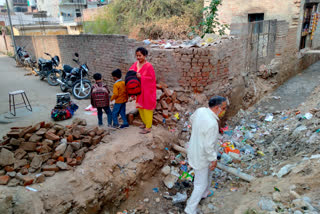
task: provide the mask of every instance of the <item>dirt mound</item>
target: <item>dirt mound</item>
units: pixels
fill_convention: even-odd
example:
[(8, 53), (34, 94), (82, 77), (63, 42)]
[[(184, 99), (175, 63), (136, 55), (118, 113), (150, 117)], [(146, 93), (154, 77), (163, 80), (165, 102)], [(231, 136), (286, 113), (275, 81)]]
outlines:
[(155, 173), (163, 164), (166, 152), (165, 147), (175, 139), (165, 130), (160, 128), (154, 128), (152, 134), (146, 135), (138, 135), (138, 128), (133, 127), (131, 128), (117, 131), (111, 134), (110, 141), (100, 145), (92, 151), (88, 152), (81, 165), (70, 171), (65, 171), (47, 179), (44, 183), (31, 185), (31, 191), (23, 187), (15, 187), (11, 188), (4, 186), (0, 187), (1, 194), (0, 203), (0, 207), (5, 209), (1, 213), (70, 213), (97, 213), (101, 210), (103, 205), (115, 207), (120, 204), (121, 200), (125, 200), (129, 193), (139, 181), (147, 179)]

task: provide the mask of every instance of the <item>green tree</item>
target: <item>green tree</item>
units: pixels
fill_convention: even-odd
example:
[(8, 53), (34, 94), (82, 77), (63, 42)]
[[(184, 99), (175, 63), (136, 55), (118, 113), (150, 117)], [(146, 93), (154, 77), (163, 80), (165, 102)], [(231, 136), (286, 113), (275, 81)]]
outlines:
[(115, 0), (106, 6), (104, 11), (99, 13), (93, 22), (84, 23), (84, 29), (86, 33), (101, 34), (125, 34), (133, 37), (158, 39), (156, 38), (167, 38), (169, 39), (186, 38), (190, 27), (200, 22), (202, 18), (203, 0)]
[(221, 24), (219, 20), (217, 12), (218, 12), (218, 6), (222, 4), (222, 0), (212, 0), (209, 6), (204, 8), (203, 9), (203, 13), (204, 17), (200, 23), (200, 24), (191, 28), (194, 35), (196, 32), (196, 30), (200, 31), (201, 37), (204, 37), (206, 33), (207, 34), (214, 34), (218, 33), (219, 35), (223, 35), (225, 34), (225, 30), (229, 28), (230, 27), (226, 24)]

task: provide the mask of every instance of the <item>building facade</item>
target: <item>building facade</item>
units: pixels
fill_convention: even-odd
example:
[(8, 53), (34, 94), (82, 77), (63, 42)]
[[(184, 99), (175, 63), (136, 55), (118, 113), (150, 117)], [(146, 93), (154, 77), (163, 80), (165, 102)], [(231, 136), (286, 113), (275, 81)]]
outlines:
[(103, 5), (107, 4), (109, 1), (105, 0), (104, 1), (98, 0), (49, 0), (51, 1), (43, 0), (38, 0), (37, 5), (38, 3), (38, 10), (41, 11), (47, 11), (48, 16), (51, 16), (59, 18), (61, 23), (68, 23), (75, 22), (75, 19), (80, 18), (81, 18), (83, 14), (83, 10), (87, 8), (96, 8)]
[[(319, 13), (320, 12), (319, 7), (320, 0), (283, 0), (279, 1), (271, 0), (253, 0), (249, 1), (245, 0), (222, 0), (222, 5), (219, 6), (218, 17), (221, 23), (231, 25), (243, 23), (256, 22), (267, 20), (273, 20), (286, 21), (288, 24), (291, 32), (296, 34), (296, 45), (297, 49), (301, 49), (320, 46), (320, 39), (318, 39), (320, 33), (318, 25)], [(211, 0), (204, 0), (204, 7), (210, 6)], [(257, 24), (257, 29), (255, 32), (259, 33), (260, 26)]]
[(17, 12), (27, 12), (28, 10), (28, 1), (26, 0), (9, 0), (8, 3), (9, 3), (9, 7), (10, 7), (12, 11)]

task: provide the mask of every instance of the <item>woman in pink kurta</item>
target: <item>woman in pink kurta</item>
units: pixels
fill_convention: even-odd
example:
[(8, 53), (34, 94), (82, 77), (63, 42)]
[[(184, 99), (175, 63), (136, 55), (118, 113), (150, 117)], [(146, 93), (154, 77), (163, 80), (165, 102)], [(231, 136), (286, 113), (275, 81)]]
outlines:
[(137, 61), (131, 66), (130, 70), (133, 70), (137, 72), (137, 76), (141, 81), (141, 94), (137, 96), (137, 101), (136, 101), (140, 116), (144, 124), (145, 125), (140, 128), (144, 129), (139, 133), (144, 134), (148, 134), (151, 130), (153, 118), (153, 112), (156, 107), (156, 78), (154, 69), (151, 63), (147, 62), (146, 59), (148, 52), (145, 48), (141, 47), (136, 50), (136, 55)]

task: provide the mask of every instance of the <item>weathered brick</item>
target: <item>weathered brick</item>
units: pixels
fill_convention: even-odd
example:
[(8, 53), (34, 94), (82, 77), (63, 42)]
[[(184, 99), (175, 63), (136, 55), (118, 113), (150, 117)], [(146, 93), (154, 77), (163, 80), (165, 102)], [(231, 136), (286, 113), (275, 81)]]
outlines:
[(5, 176), (0, 176), (0, 185), (7, 185), (10, 179), (11, 178), (7, 175), (3, 175)]

